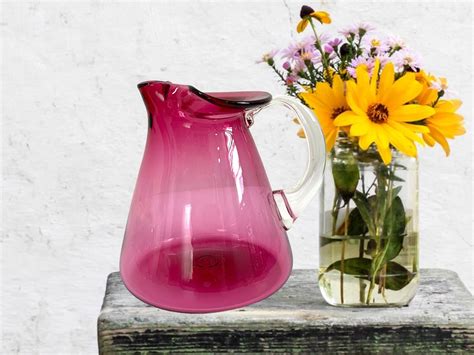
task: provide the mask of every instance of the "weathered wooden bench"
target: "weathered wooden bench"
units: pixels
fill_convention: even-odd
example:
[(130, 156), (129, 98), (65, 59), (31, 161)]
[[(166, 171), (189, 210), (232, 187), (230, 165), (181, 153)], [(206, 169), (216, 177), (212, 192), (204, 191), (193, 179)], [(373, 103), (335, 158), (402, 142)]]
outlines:
[(271, 297), (257, 304), (237, 310), (211, 314), (183, 314), (164, 311), (147, 305), (137, 299), (126, 290), (117, 272), (109, 275), (104, 302), (98, 321), (98, 341), (100, 354), (184, 353), (189, 352), (201, 353), (224, 352), (260, 352), (351, 353), (404, 353), (423, 354), (455, 352), (474, 353), (474, 323), (473, 298), (454, 272), (440, 269), (423, 269), (421, 273), (421, 285), (417, 295), (409, 307), (368, 309), (352, 308), (338, 308), (327, 305), (323, 300), (317, 286), (315, 270), (296, 270), (283, 288)]

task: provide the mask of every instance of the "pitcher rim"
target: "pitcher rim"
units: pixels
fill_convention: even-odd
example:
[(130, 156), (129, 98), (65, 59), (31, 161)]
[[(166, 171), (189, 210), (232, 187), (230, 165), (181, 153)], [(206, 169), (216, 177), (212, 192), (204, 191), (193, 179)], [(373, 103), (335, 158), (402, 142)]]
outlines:
[[(192, 85), (178, 84), (168, 81), (152, 80), (144, 81), (137, 84), (138, 89), (156, 84), (165, 84), (186, 87), (194, 94), (207, 101), (215, 105), (239, 108), (243, 108), (243, 109), (266, 105), (272, 100), (272, 96), (270, 93), (263, 91), (243, 91), (221, 92), (205, 92), (198, 89)], [(226, 94), (231, 94), (240, 95), (240, 99), (231, 99), (221, 97)]]

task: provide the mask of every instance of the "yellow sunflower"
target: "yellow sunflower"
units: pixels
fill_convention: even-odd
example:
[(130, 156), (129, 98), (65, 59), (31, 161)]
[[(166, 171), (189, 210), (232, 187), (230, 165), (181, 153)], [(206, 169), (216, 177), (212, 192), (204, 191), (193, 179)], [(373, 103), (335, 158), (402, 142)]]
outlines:
[(460, 100), (438, 100), (438, 91), (431, 87), (432, 81), (439, 81), (442, 85), (446, 86), (445, 78), (438, 79), (433, 76), (421, 72), (417, 74), (417, 80), (424, 86), (417, 99), (420, 104), (434, 106), (435, 114), (425, 119), (424, 123), (430, 131), (422, 135), (423, 139), (429, 146), (433, 147), (436, 143), (440, 144), (447, 157), (450, 153), (450, 148), (446, 138), (452, 139), (456, 136), (463, 135), (466, 131), (463, 124), (464, 117), (455, 113), (462, 103)]
[(301, 19), (297, 26), (297, 32), (300, 33), (304, 31), (308, 24), (311, 20), (311, 18), (313, 18), (317, 20), (322, 24), (330, 24), (331, 22), (330, 14), (324, 11), (315, 11), (310, 7), (305, 5), (301, 7), (300, 15)]
[(378, 75), (380, 64), (377, 59), (372, 76), (370, 78), (366, 65), (359, 65), (356, 69), (357, 83), (348, 80), (347, 87), (347, 100), (350, 110), (343, 113), (335, 119), (334, 126), (350, 126), (349, 135), (359, 137), (359, 146), (364, 150), (368, 149), (371, 144), (375, 143), (381, 157), (385, 164), (389, 164), (392, 157), (390, 145), (409, 156), (417, 156), (417, 151), (414, 141), (424, 144), (423, 139), (416, 133), (429, 133), (428, 127), (410, 123), (418, 121), (433, 115), (435, 111), (432, 107), (416, 104), (406, 104), (416, 98), (422, 90), (422, 86), (416, 79), (414, 73), (407, 73), (396, 81), (393, 63), (388, 63), (382, 71), (379, 79)]
[(429, 130), (429, 133), (423, 133), (423, 140), (430, 146), (434, 146), (435, 142), (439, 143), (445, 152), (447, 157), (450, 153), (450, 148), (446, 138), (453, 139), (457, 136), (463, 135), (466, 131), (463, 125), (464, 116), (455, 113), (462, 103), (460, 100), (439, 100), (434, 107), (435, 114), (425, 119), (425, 123)]
[(433, 75), (429, 74), (422, 70), (420, 70), (415, 76), (416, 80), (422, 85), (422, 89), (416, 100), (419, 103), (425, 105), (433, 106), (438, 97), (438, 91), (431, 87), (432, 82), (436, 80), (436, 79)]
[(326, 82), (318, 82), (314, 91), (309, 91), (299, 94), (300, 96), (313, 111), (318, 119), (325, 138), (327, 151), (330, 151), (333, 147), (339, 132), (340, 127), (334, 125), (335, 118), (349, 109), (345, 96), (344, 83), (339, 75), (334, 75), (332, 87)]

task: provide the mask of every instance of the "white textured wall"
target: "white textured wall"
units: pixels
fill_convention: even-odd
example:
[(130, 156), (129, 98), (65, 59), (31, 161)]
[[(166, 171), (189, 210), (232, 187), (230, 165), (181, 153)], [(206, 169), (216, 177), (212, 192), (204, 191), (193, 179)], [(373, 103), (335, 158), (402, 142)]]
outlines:
[[(293, 35), (301, 2), (286, 1), (248, 2), (179, 2), (99, 3), (95, 1), (75, 2), (4, 2), (2, 8), (2, 118), (3, 174), (2, 299), (3, 353), (96, 353), (96, 319), (101, 303), (107, 274), (118, 269), (119, 253), (130, 200), (144, 145), (147, 123), (144, 107), (135, 85), (142, 80), (157, 79), (193, 84), (203, 90), (262, 89), (278, 94), (283, 91), (268, 68), (254, 63), (263, 51), (286, 44)], [(469, 134), (452, 143), (452, 156), (446, 160), (440, 148), (423, 150), (421, 154), (420, 202), (421, 222), (421, 266), (455, 269), (472, 290), (472, 124), (471, 4), (450, 1), (394, 3), (344, 1), (319, 3), (315, 1), (311, 5), (329, 10), (335, 23), (330, 29), (364, 19), (403, 37), (424, 54), (427, 68), (446, 76), (465, 104), (462, 108)], [(282, 113), (281, 118), (261, 117), (253, 129), (274, 188), (294, 182), (304, 163), (304, 144), (294, 136), (296, 128)], [(317, 264), (317, 205), (315, 201), (290, 233), (297, 268), (315, 268)], [(296, 171), (288, 176), (290, 166)]]

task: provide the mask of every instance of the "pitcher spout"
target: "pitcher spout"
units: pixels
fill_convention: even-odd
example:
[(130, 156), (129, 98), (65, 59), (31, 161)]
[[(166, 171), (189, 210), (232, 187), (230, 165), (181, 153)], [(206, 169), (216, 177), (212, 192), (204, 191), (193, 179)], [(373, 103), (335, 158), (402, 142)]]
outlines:
[(241, 113), (248, 109), (254, 108), (268, 104), (272, 98), (270, 93), (259, 91), (231, 92), (203, 92), (190, 85), (185, 85), (175, 84), (168, 81), (148, 81), (137, 84), (148, 112), (152, 116), (164, 110), (178, 110), (181, 112), (180, 116), (190, 116), (198, 118), (217, 119), (228, 118), (233, 115)]
[(165, 106), (168, 99), (169, 92), (171, 88), (172, 84), (171, 82), (159, 81), (145, 81), (137, 85), (143, 99), (146, 107), (149, 114), (153, 114), (160, 111)]

